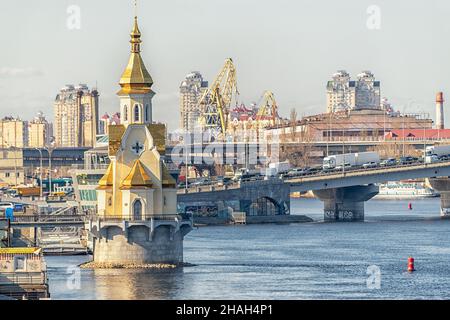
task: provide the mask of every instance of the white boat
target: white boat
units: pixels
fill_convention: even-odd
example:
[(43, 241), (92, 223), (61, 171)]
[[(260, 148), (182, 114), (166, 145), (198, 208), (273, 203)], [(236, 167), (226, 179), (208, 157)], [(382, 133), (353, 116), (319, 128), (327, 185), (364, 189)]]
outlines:
[(379, 185), (379, 194), (374, 199), (411, 199), (424, 198), (437, 197), (440, 195), (430, 187), (426, 186), (424, 182), (387, 182), (389, 183)]

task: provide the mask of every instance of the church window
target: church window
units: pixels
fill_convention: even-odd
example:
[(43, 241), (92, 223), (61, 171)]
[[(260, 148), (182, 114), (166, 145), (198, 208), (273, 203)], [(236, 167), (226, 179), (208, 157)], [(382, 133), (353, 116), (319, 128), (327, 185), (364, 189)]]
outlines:
[(135, 201), (133, 205), (133, 217), (135, 221), (139, 221), (143, 220), (142, 213), (142, 206), (141, 199), (140, 201), (139, 199)]
[(140, 113), (139, 106), (137, 105), (135, 105), (134, 110), (134, 120), (135, 122), (139, 122), (140, 120)]
[(112, 204), (112, 197), (108, 197), (108, 206), (111, 206)]
[(123, 119), (124, 121), (128, 121), (128, 110), (127, 105), (125, 105), (123, 111), (124, 115), (123, 113)]
[(145, 121), (148, 122), (149, 120), (149, 105), (146, 105), (145, 110)]

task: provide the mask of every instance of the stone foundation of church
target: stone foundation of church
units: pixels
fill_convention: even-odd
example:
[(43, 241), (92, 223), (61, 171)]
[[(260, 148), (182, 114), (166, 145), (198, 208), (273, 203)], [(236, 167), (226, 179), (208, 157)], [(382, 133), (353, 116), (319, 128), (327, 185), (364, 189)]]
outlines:
[(101, 223), (99, 222), (91, 224), (91, 233), (93, 236), (94, 263), (107, 263), (127, 265), (166, 264), (182, 265), (183, 261), (183, 242), (184, 236), (192, 230), (192, 225), (191, 221), (153, 221), (131, 222), (124, 221), (120, 223)]

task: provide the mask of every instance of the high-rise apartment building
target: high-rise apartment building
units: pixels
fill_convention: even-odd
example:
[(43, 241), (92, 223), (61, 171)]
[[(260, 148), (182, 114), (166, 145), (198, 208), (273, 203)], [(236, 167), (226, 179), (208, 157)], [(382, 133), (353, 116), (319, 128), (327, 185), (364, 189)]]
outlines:
[(355, 82), (350, 80), (350, 76), (345, 70), (341, 70), (333, 74), (332, 80), (327, 82), (327, 112), (334, 112), (341, 111), (349, 109), (354, 108), (355, 104)]
[(6, 117), (0, 120), (0, 148), (9, 148), (13, 147), (16, 148), (20, 148), (27, 147), (28, 137), (28, 126), (27, 122), (17, 118), (10, 117)]
[(351, 80), (350, 76), (345, 70), (341, 70), (334, 74), (332, 80), (327, 82), (327, 112), (334, 112), (357, 109), (381, 109), (381, 97), (380, 82), (375, 80), (374, 75), (369, 71), (364, 71), (358, 75), (356, 81)]
[(381, 97), (380, 82), (375, 80), (374, 75), (369, 71), (364, 71), (357, 75), (356, 87), (355, 92), (356, 90), (355, 108), (360, 109), (381, 109)]
[(37, 116), (33, 120), (29, 122), (28, 127), (28, 146), (35, 148), (42, 148), (49, 145), (51, 141), (53, 134), (53, 128), (51, 123), (47, 121), (42, 112), (38, 112)]
[(201, 114), (201, 110), (199, 108), (198, 103), (200, 99), (204, 93), (208, 88), (208, 82), (203, 80), (202, 75), (198, 72), (195, 71), (188, 74), (181, 84), (180, 87), (180, 129), (192, 132), (198, 124), (198, 121)]
[(54, 126), (55, 142), (57, 146), (64, 147), (70, 147), (93, 146), (95, 143), (98, 130), (99, 115), (98, 93), (96, 89), (90, 90), (86, 84), (81, 84), (77, 86), (66, 85), (56, 97), (54, 105), (54, 111), (55, 119)]

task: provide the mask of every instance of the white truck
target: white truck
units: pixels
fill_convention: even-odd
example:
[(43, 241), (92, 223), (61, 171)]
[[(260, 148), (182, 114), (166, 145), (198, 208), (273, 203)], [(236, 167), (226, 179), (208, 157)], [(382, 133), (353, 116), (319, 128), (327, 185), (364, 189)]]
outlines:
[(442, 145), (438, 146), (430, 146), (426, 147), (425, 152), (425, 163), (430, 163), (434, 162), (439, 161), (439, 157), (444, 156), (450, 155), (450, 145)]
[(348, 166), (348, 167), (361, 166), (368, 163), (375, 163), (377, 166), (380, 162), (380, 158), (377, 152), (362, 152), (358, 153), (351, 153), (343, 154), (328, 156), (323, 159), (323, 170), (332, 170), (337, 167)]
[(283, 174), (288, 172), (292, 167), (288, 160), (283, 162), (278, 162), (270, 163), (268, 168), (266, 168), (266, 172), (265, 175), (268, 176), (275, 176), (278, 174)]

